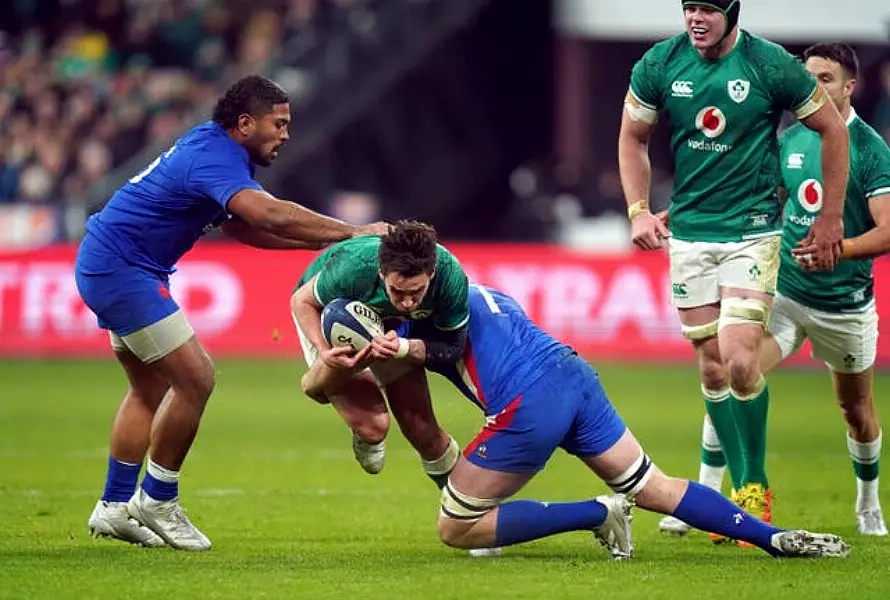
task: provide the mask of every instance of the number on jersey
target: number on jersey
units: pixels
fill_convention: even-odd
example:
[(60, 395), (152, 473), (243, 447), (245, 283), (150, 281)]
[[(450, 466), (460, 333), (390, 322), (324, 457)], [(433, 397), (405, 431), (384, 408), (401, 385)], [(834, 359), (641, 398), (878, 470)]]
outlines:
[(136, 184), (138, 183), (151, 173), (160, 163), (163, 159), (168, 157), (173, 153), (176, 148), (175, 144), (167, 151), (156, 158), (144, 169), (129, 179), (129, 183)]

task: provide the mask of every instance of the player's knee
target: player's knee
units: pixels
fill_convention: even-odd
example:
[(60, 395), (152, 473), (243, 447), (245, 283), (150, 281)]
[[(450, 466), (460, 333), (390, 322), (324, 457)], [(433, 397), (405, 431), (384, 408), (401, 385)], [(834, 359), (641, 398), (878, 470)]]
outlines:
[(841, 402), (841, 410), (846, 421), (852, 429), (858, 433), (865, 433), (868, 428), (876, 423), (877, 419), (876, 414), (867, 398), (863, 396), (852, 399), (846, 399)]
[(735, 391), (746, 395), (752, 393), (760, 382), (761, 376), (756, 355), (748, 352), (739, 352), (727, 358), (727, 368), (730, 386)]
[(365, 441), (371, 443), (377, 443), (384, 440), (388, 433), (390, 422), (388, 413), (379, 413), (368, 416), (364, 416), (360, 419), (349, 419), (348, 424), (357, 437)]
[(606, 481), (607, 485), (615, 492), (630, 497), (634, 497), (646, 487), (657, 470), (651, 460), (646, 453), (641, 451), (639, 455), (631, 464), (627, 469), (618, 475)]
[(455, 489), (449, 480), (442, 491), (440, 512), (438, 522), (438, 532), (441, 541), (448, 546), (458, 548), (466, 548), (473, 545), (471, 541), (466, 539), (466, 535), (480, 519), (500, 504), (501, 500), (497, 499), (480, 499), (462, 493)]
[(698, 361), (701, 384), (707, 389), (717, 390), (726, 388), (728, 384), (728, 380), (725, 367), (720, 356), (718, 343), (716, 338), (712, 338), (697, 346)]

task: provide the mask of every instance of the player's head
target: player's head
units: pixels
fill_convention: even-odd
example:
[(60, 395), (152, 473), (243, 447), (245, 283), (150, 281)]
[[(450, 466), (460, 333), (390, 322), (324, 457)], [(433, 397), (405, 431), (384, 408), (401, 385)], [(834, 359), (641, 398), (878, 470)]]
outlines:
[(813, 74), (823, 87), (839, 110), (843, 110), (849, 105), (855, 89), (859, 68), (858, 58), (853, 48), (846, 44), (840, 43), (820, 43), (807, 48), (804, 52), (803, 56), (807, 69)]
[(740, 0), (683, 0), (682, 3), (687, 33), (692, 44), (697, 50), (704, 50), (715, 47), (726, 39), (738, 25), (740, 9)]
[(381, 237), (378, 257), (379, 261), (379, 271), (388, 297), (393, 306), (402, 313), (408, 314), (417, 309), (425, 297), (435, 273), (437, 258), (437, 236), (434, 228), (426, 224), (416, 221), (401, 220), (392, 225), (388, 234)]
[(246, 149), (252, 162), (258, 165), (267, 166), (277, 157), (279, 148), (289, 139), (288, 129), (290, 121), (290, 111), (288, 93), (278, 85), (264, 76), (250, 75), (240, 79), (230, 86), (218, 100), (213, 111), (212, 120), (218, 124)]

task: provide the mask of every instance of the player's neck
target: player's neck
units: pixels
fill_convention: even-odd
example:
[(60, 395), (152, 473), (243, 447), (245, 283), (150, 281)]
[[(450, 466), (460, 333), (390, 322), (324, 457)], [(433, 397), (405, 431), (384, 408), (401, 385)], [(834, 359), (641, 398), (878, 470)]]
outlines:
[(727, 55), (733, 50), (739, 39), (739, 27), (734, 27), (730, 34), (719, 43), (711, 47), (698, 50), (701, 57), (708, 60), (717, 60)]
[(839, 111), (842, 118), (845, 124), (849, 125), (852, 119), (856, 115), (850, 103), (847, 103), (843, 106), (839, 107)]

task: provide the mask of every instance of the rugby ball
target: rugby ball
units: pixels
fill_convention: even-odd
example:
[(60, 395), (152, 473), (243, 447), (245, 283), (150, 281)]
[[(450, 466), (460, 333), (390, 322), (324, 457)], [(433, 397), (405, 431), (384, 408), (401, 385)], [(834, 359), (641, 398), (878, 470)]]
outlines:
[(374, 336), (382, 336), (384, 332), (382, 318), (376, 311), (359, 301), (346, 299), (335, 299), (324, 307), (321, 318), (322, 332), (327, 342), (333, 347), (349, 346), (358, 351), (366, 347)]

